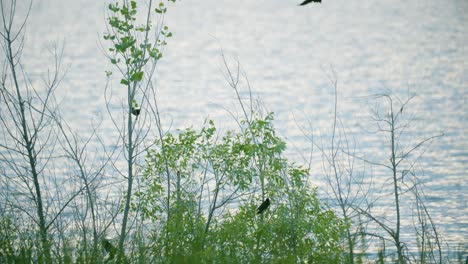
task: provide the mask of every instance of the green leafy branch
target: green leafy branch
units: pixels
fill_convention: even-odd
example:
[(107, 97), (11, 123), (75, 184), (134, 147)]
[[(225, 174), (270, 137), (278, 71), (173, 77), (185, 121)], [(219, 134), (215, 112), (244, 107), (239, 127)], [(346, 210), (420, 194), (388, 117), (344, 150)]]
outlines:
[[(162, 26), (159, 33), (163, 38), (158, 37), (153, 43), (149, 42), (148, 37), (148, 32), (152, 29), (151, 21), (148, 20), (146, 24), (142, 25), (137, 25), (137, 16), (138, 10), (136, 1), (124, 2), (122, 5), (117, 2), (109, 4), (108, 8), (110, 15), (107, 22), (111, 29), (102, 37), (112, 45), (107, 49), (110, 53), (109, 57), (111, 63), (117, 66), (124, 77), (119, 82), (126, 86), (137, 83), (142, 81), (144, 77), (144, 67), (150, 60), (157, 61), (162, 58), (162, 48), (167, 45), (166, 39), (173, 37), (167, 25)], [(158, 7), (154, 9), (154, 12), (161, 15), (167, 12), (167, 7), (161, 2)], [(107, 70), (105, 74), (109, 77), (113, 72)], [(167, 0), (171, 2), (175, 2), (175, 0)]]

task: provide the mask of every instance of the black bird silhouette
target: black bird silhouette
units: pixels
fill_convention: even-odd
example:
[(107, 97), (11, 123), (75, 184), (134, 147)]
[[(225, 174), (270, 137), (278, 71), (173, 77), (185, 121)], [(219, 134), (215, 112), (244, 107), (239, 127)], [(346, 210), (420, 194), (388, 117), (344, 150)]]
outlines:
[(141, 108), (140, 110), (140, 108), (136, 108), (132, 107), (131, 112), (133, 115), (138, 116), (140, 113)]
[(312, 2), (321, 3), (321, 0), (306, 0), (299, 5), (302, 6), (308, 4)]
[(261, 214), (269, 207), (270, 203), (270, 201), (268, 197), (257, 209), (257, 214)]
[(106, 252), (109, 254), (108, 260), (112, 260), (116, 254), (117, 253), (117, 249), (110, 241), (105, 238), (104, 237), (101, 241), (101, 243)]

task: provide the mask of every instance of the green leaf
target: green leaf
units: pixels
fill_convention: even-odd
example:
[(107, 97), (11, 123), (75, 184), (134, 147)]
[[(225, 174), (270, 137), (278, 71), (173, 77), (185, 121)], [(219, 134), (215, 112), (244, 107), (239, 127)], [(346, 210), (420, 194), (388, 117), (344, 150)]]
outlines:
[(116, 4), (109, 4), (108, 9), (115, 13), (116, 12), (120, 11), (119, 10), (118, 3), (114, 3)]
[(143, 78), (143, 76), (144, 72), (142, 71), (138, 71), (140, 72), (137, 72), (131, 75), (130, 81), (134, 81), (138, 82), (142, 80)]
[(120, 83), (124, 85), (129, 85), (129, 81), (126, 79), (121, 79)]

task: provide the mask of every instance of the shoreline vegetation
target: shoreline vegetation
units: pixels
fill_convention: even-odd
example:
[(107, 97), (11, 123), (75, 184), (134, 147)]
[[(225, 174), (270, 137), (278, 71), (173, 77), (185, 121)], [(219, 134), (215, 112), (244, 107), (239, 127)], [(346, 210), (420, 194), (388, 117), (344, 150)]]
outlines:
[[(149, 0), (140, 6), (136, 1), (114, 1), (109, 3), (103, 47), (112, 70), (105, 71), (107, 81), (104, 91), (107, 112), (115, 131), (114, 148), (110, 148), (96, 126), (89, 137), (84, 138), (70, 128), (60, 114), (62, 106), (57, 103), (54, 94), (66, 76), (61, 64), (63, 49), (57, 48), (51, 52), (55, 67), (49, 70), (42, 87), (34, 86), (21, 64), (23, 47), (27, 45), (25, 31), (29, 14), (34, 11), (31, 1), (26, 17), (17, 17), (17, 0), (1, 1), (3, 66), (0, 85), (0, 198), (0, 263), (462, 263), (466, 257), (466, 245), (461, 243), (456, 256), (451, 255), (425, 203), (423, 186), (414, 167), (433, 141), (442, 135), (407, 141), (406, 131), (412, 124), (406, 110), (411, 108), (412, 97), (401, 99), (394, 95), (384, 94), (374, 96), (373, 122), (387, 147), (381, 150), (389, 157), (384, 160), (363, 157), (356, 153), (354, 139), (349, 138), (339, 118), (338, 82), (335, 74), (328, 76), (335, 95), (332, 137), (326, 146), (310, 140), (323, 157), (323, 172), (312, 171), (310, 164), (293, 163), (283, 154), (287, 147), (286, 141), (278, 135), (274, 126), (274, 113), (268, 112), (253, 98), (250, 84), (239, 62), (231, 65), (222, 53), (225, 80), (234, 93), (240, 110), (238, 116), (231, 113), (237, 125), (236, 129), (221, 131), (212, 120), (207, 119), (200, 130), (190, 128), (165, 132), (159, 109), (155, 77), (156, 66), (172, 35), (164, 21), (164, 15), (176, 0), (158, 1)], [(380, 214), (379, 197), (372, 196), (372, 176), (358, 168), (379, 167), (385, 168), (388, 186), (384, 199), (391, 199), (393, 205), (387, 214)], [(326, 180), (333, 206), (321, 200), (313, 181), (321, 172)], [(116, 96), (121, 94), (125, 102), (119, 113), (111, 109)], [(411, 219), (404, 219), (402, 212), (410, 210)], [(248, 90), (249, 97), (243, 99), (241, 90)], [(410, 228), (402, 226), (404, 221), (413, 223)]]

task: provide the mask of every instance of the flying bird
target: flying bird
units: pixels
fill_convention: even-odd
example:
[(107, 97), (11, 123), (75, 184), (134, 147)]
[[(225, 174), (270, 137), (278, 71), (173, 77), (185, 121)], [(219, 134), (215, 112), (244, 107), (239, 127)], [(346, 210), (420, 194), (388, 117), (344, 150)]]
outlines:
[(257, 214), (261, 214), (269, 207), (270, 203), (270, 201), (268, 197), (257, 209)]
[(299, 5), (302, 6), (308, 4), (312, 2), (321, 3), (321, 0), (306, 0)]

